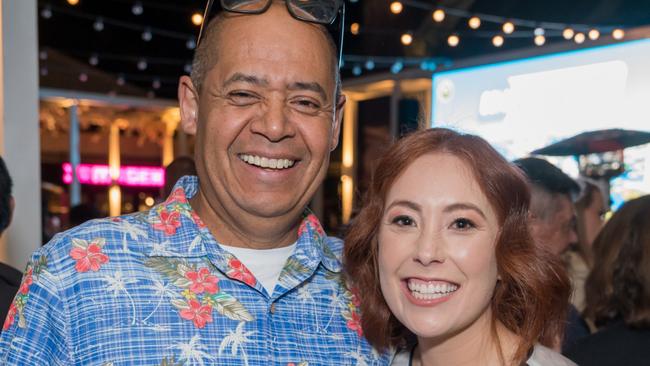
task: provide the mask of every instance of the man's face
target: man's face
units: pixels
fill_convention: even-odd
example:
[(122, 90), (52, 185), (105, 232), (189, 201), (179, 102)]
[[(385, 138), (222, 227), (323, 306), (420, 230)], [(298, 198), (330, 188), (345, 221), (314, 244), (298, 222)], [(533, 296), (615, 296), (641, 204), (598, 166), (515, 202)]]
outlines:
[(570, 244), (577, 242), (576, 223), (575, 212), (574, 207), (569, 197), (562, 195), (556, 195), (553, 198), (556, 202), (555, 212), (551, 214), (545, 219), (537, 218), (531, 221), (531, 226), (532, 234), (536, 240), (540, 241), (544, 245), (553, 253), (558, 255), (564, 252)]
[(198, 112), (196, 126), (196, 164), (202, 190), (209, 201), (218, 202), (230, 215), (263, 218), (299, 215), (323, 179), (329, 163), (329, 154), (337, 145), (341, 115), (344, 99), (334, 100), (335, 82), (331, 56), (324, 34), (312, 24), (296, 20), (289, 15), (284, 6), (273, 5), (267, 12), (259, 15), (235, 15), (226, 21), (218, 38), (217, 63), (206, 76), (198, 100)]

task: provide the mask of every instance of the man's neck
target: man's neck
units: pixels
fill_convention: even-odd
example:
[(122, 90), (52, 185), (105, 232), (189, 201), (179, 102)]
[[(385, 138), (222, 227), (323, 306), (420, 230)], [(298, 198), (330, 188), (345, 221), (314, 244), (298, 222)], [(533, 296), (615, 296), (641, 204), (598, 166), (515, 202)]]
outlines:
[(253, 216), (243, 211), (236, 216), (230, 213), (221, 205), (217, 202), (210, 202), (200, 190), (189, 201), (191, 206), (208, 228), (213, 236), (220, 243), (229, 246), (256, 249), (272, 249), (290, 245), (297, 241), (297, 233), (301, 220), (301, 212), (292, 217), (262, 218)]

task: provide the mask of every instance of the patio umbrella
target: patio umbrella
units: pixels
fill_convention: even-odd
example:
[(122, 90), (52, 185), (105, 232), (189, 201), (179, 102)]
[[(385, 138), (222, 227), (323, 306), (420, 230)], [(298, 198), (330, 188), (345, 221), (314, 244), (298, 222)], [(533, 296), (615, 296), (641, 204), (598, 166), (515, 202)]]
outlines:
[(560, 141), (540, 149), (533, 151), (532, 154), (557, 156), (572, 156), (620, 150), (629, 147), (650, 143), (650, 132), (619, 129), (607, 129), (603, 130), (588, 131)]

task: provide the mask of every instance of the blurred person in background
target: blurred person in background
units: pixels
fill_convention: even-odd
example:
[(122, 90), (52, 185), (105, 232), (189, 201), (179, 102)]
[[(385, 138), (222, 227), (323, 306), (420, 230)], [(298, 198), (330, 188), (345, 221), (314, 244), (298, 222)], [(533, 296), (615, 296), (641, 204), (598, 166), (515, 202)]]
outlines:
[(172, 191), (174, 186), (178, 180), (184, 176), (196, 176), (197, 173), (193, 157), (188, 156), (179, 156), (173, 160), (170, 164), (165, 167), (165, 181), (163, 193), (163, 197), (166, 197), (170, 195)]
[[(517, 160), (513, 162), (525, 173), (531, 193), (531, 200), (529, 218), (529, 222), (532, 238), (560, 260), (563, 253), (567, 251), (570, 245), (577, 243), (578, 239), (576, 228), (576, 216), (573, 198), (578, 196), (580, 189), (579, 185), (571, 178), (548, 161), (537, 158), (530, 157)], [(560, 349), (565, 350), (577, 340), (590, 334), (589, 328), (586, 322), (581, 318), (580, 313), (571, 303), (568, 307), (568, 321)]]
[(620, 365), (633, 366), (650, 364), (650, 196), (647, 195), (626, 203), (610, 218), (595, 240), (593, 246), (594, 267), (586, 282), (586, 307), (583, 315), (595, 323), (599, 331), (588, 337), (578, 341), (566, 354), (580, 365), (609, 366)]
[(573, 286), (571, 298), (571, 302), (580, 313), (584, 310), (585, 303), (584, 296), (584, 284), (593, 264), (592, 251), (593, 242), (603, 226), (605, 215), (608, 210), (608, 205), (605, 204), (605, 198), (597, 184), (590, 180), (583, 178), (579, 178), (578, 183), (581, 187), (580, 195), (575, 203), (577, 238), (577, 242), (572, 244), (569, 249), (563, 255), (567, 270)]
[[(19, 270), (0, 262), (0, 316), (3, 321), (6, 317), (15, 295), (19, 290), (22, 274)], [(5, 232), (11, 221), (15, 203), (12, 193), (12, 189), (13, 183), (4, 161), (0, 156), (0, 236)]]

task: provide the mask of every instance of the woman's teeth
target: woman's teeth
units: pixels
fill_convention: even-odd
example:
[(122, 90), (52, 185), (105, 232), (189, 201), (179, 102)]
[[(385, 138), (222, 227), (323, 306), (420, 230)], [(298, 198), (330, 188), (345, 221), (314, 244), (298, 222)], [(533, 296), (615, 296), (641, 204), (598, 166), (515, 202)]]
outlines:
[(295, 162), (294, 160), (286, 159), (277, 159), (273, 158), (261, 157), (256, 155), (240, 154), (239, 157), (241, 160), (251, 165), (257, 166), (262, 168), (271, 169), (284, 169), (289, 168), (293, 166)]
[(440, 298), (448, 295), (454, 292), (458, 289), (457, 285), (449, 283), (438, 283), (409, 280), (407, 283), (409, 289), (414, 297), (418, 299), (428, 300)]

